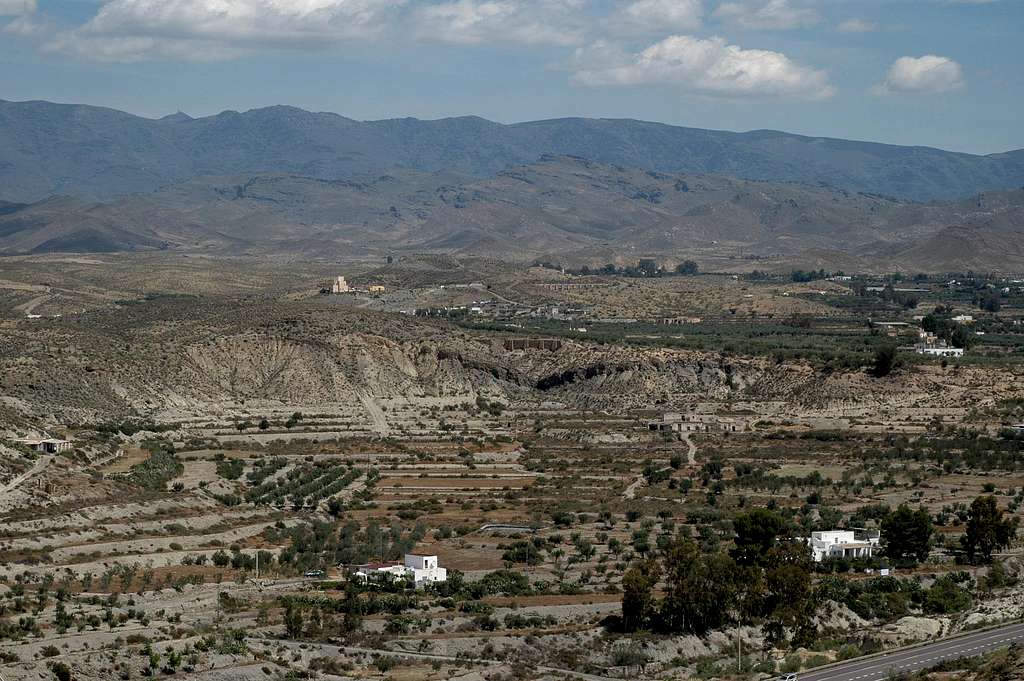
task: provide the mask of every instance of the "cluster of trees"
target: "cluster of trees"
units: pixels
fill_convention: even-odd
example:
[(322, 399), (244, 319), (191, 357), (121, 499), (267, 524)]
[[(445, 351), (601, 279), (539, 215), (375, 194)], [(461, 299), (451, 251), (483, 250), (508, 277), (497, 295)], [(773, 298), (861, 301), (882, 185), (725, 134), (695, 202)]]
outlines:
[(887, 284), (881, 291), (869, 291), (864, 284), (859, 283), (854, 285), (850, 288), (857, 296), (862, 298), (875, 297), (889, 303), (897, 304), (906, 309), (911, 309), (916, 308), (920, 301), (919, 296), (910, 292), (900, 291), (896, 291), (891, 284)]
[[(563, 574), (562, 558), (567, 554), (562, 548), (563, 537), (559, 535), (552, 535), (547, 538), (534, 537), (531, 541), (519, 540), (504, 548), (503, 559), (507, 564), (518, 563), (537, 566), (543, 562), (543, 551), (554, 563), (556, 575)], [(580, 533), (573, 532), (570, 539), (576, 551), (566, 559), (566, 566), (591, 560), (596, 554), (596, 549), (591, 542), (583, 538)], [(638, 553), (645, 554), (649, 549), (647, 531), (638, 530), (634, 535), (634, 548)], [(614, 554), (620, 549), (621, 543), (612, 537), (608, 542), (609, 551)], [(599, 542), (602, 538), (602, 533), (599, 533)], [(603, 538), (607, 539), (606, 533)]]
[[(959, 574), (938, 581), (928, 590), (896, 580), (871, 582), (867, 585), (848, 585), (837, 577), (826, 578), (818, 588), (812, 587), (813, 564), (808, 546), (794, 536), (786, 519), (768, 509), (756, 509), (733, 519), (733, 548), (726, 553), (717, 549), (717, 543), (702, 546), (685, 537), (663, 546), (660, 552), (632, 565), (624, 574), (621, 625), (627, 632), (645, 629), (701, 635), (734, 624), (761, 624), (768, 641), (777, 644), (791, 638), (795, 644), (806, 645), (814, 639), (812, 621), (818, 602), (824, 597), (846, 603), (865, 616), (882, 616), (887, 613), (905, 614), (911, 603), (929, 613), (954, 612), (970, 606), (970, 587)], [(928, 511), (901, 505), (896, 510), (879, 512), (884, 554), (898, 565), (912, 565), (927, 559), (935, 529)], [(990, 563), (995, 552), (1009, 546), (1017, 532), (1018, 520), (1005, 514), (992, 496), (979, 496), (971, 505), (961, 543), (967, 560), (977, 563)], [(658, 599), (655, 589), (660, 585), (663, 595)]]
[[(303, 412), (295, 412), (285, 420), (283, 424), (285, 428), (291, 428), (303, 421), (304, 417)], [(238, 431), (242, 432), (253, 427), (253, 422), (247, 419), (242, 421), (236, 421), (235, 426)], [(260, 419), (256, 426), (259, 430), (264, 431), (268, 430), (272, 424), (266, 417)]]
[[(766, 509), (757, 509), (734, 519), (734, 548), (728, 553), (717, 551), (705, 552), (689, 538), (674, 541), (659, 555), (632, 566), (623, 577), (622, 627), (629, 631), (648, 628), (671, 632), (701, 634), (735, 623), (761, 624), (769, 641), (782, 642), (791, 631), (795, 642), (805, 643), (814, 637), (812, 619), (815, 609), (811, 579), (813, 565), (808, 547), (790, 534), (784, 518)], [(655, 586), (663, 580), (664, 595), (659, 601), (654, 594)]]
[(162, 441), (152, 440), (143, 442), (143, 447), (151, 452), (150, 458), (143, 462), (132, 467), (126, 477), (129, 482), (151, 490), (165, 490), (168, 482), (183, 473), (185, 467), (178, 458), (172, 443)]
[(268, 478), (287, 465), (287, 460), (283, 457), (275, 457), (268, 459), (260, 459), (254, 466), (253, 470), (246, 475), (246, 480), (253, 486), (259, 486)]
[(969, 348), (976, 338), (969, 332), (965, 326), (952, 320), (952, 308), (948, 306), (937, 306), (934, 311), (924, 316), (921, 322), (921, 328), (946, 341), (949, 345), (959, 348)]
[(812, 270), (806, 271), (798, 269), (791, 272), (790, 278), (792, 282), (803, 283), (826, 279), (833, 276), (843, 276), (842, 270), (835, 273), (826, 272), (823, 268), (816, 271)]
[(973, 599), (971, 591), (972, 581), (966, 572), (947, 573), (935, 581), (930, 588), (925, 588), (918, 579), (899, 579), (895, 577), (881, 577), (860, 581), (853, 581), (831, 576), (823, 578), (816, 588), (819, 598), (842, 603), (863, 618), (870, 619), (890, 620), (909, 615), (914, 607), (928, 614), (949, 614), (970, 608)]
[(295, 508), (317, 505), (322, 499), (331, 497), (345, 488), (361, 476), (363, 472), (352, 467), (329, 461), (323, 461), (316, 464), (294, 468), (281, 478), (260, 484), (246, 492), (246, 500), (255, 504), (276, 505), (284, 503), (287, 498)]
[(688, 259), (683, 261), (671, 270), (664, 269), (653, 258), (642, 258), (634, 265), (619, 267), (612, 263), (593, 268), (585, 265), (577, 269), (563, 268), (556, 264), (548, 262), (535, 262), (534, 265), (551, 269), (564, 270), (571, 274), (586, 276), (593, 275), (636, 277), (685, 276), (696, 276), (700, 272), (698, 263)]
[(218, 475), (228, 480), (236, 480), (240, 478), (244, 470), (244, 462), (240, 459), (227, 459), (222, 452), (216, 458), (216, 469)]
[[(414, 622), (402, 613), (422, 609), (421, 594), (404, 590), (405, 585), (399, 582), (376, 584), (372, 587), (351, 582), (346, 584), (343, 598), (313, 594), (289, 595), (279, 599), (284, 608), (283, 621), (287, 637), (295, 639), (309, 638), (320, 639), (330, 636), (345, 636), (360, 629), (365, 616), (384, 613), (390, 615), (387, 633), (401, 633)], [(475, 621), (480, 628), (493, 630), (499, 626), (498, 621), (490, 617), (493, 607), (478, 600), (492, 595), (523, 596), (533, 593), (529, 579), (521, 573), (499, 569), (469, 584), (459, 571), (450, 571), (446, 582), (432, 584), (428, 588), (432, 595), (440, 598), (442, 607), (455, 607), (456, 601), (462, 601), (459, 610), (480, 615)], [(506, 618), (505, 627), (513, 628), (549, 625), (550, 621), (513, 614)]]
[(985, 471), (998, 470), (1014, 471), (1024, 469), (1024, 440), (1013, 438), (994, 438), (982, 433), (961, 430), (942, 436), (930, 436), (909, 440), (905, 438), (896, 438), (889, 449), (865, 452), (865, 456), (872, 456), (885, 461), (893, 460), (912, 461), (931, 461), (948, 473), (960, 469), (969, 469)]
[[(242, 553), (240, 547), (232, 546), (229, 553), (223, 550), (219, 550), (210, 557), (213, 566), (225, 568), (229, 566), (235, 569), (251, 571), (255, 570), (257, 563), (257, 554)], [(274, 554), (268, 551), (257, 551), (258, 557), (258, 563), (261, 571), (269, 571), (273, 568), (275, 561)], [(193, 558), (193, 564), (204, 564), (205, 555)], [(183, 560), (183, 565), (185, 562), (186, 556)]]
[(374, 560), (396, 560), (409, 553), (426, 534), (426, 527), (420, 523), (408, 530), (397, 522), (389, 527), (383, 527), (377, 519), (371, 519), (365, 527), (352, 519), (336, 528), (333, 522), (316, 521), (292, 527), (274, 527), (268, 529), (268, 541), (277, 544), (288, 544), (278, 557), (278, 562), (282, 569), (290, 568), (301, 571), (339, 564), (361, 564)]
[(996, 290), (989, 289), (975, 293), (974, 302), (981, 310), (988, 312), (995, 313), (1000, 311), (1002, 304), (1001, 294)]
[[(1008, 547), (1017, 534), (1019, 518), (1006, 515), (993, 495), (983, 495), (975, 498), (967, 512), (965, 531), (960, 541), (963, 552), (967, 560), (972, 563), (991, 563), (994, 553)], [(925, 561), (928, 555), (934, 531), (933, 519), (925, 509), (914, 510), (904, 504), (881, 518), (880, 525), (883, 553), (899, 565), (910, 565)]]

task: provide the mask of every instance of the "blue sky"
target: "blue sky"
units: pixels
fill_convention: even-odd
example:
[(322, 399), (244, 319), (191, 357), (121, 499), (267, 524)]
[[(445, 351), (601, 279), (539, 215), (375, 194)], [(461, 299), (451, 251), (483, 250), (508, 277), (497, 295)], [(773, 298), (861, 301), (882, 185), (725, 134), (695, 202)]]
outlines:
[(1024, 147), (1020, 124), (1024, 93), (1024, 2), (1017, 0), (443, 0), (0, 0), (0, 99), (42, 99), (104, 105), (151, 117), (182, 110), (194, 116), (279, 104), (339, 113), (358, 119), (476, 115), (503, 122), (570, 116), (639, 118), (689, 126), (736, 130), (769, 129), (988, 153)]

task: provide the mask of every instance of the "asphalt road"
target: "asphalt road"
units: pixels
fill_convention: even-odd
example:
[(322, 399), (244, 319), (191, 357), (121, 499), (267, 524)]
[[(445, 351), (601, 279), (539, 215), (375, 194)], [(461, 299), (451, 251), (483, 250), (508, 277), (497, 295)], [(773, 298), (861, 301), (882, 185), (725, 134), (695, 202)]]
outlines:
[(1024, 641), (1024, 623), (1017, 623), (997, 628), (946, 639), (940, 639), (932, 643), (863, 659), (857, 659), (815, 671), (810, 671), (799, 674), (798, 681), (884, 681), (892, 675), (919, 670), (930, 667), (944, 660), (978, 656), (999, 648)]

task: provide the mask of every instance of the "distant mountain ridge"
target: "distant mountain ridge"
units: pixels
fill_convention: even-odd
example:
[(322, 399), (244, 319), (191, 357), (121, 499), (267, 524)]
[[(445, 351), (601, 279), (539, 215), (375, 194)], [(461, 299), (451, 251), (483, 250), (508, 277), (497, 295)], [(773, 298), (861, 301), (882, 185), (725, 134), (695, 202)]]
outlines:
[(545, 154), (572, 155), (604, 163), (668, 173), (709, 174), (774, 182), (796, 182), (919, 201), (948, 200), (1024, 186), (1024, 150), (981, 156), (923, 147), (908, 147), (762, 131), (740, 133), (689, 128), (633, 120), (567, 118), (506, 125), (471, 116), (428, 121), (409, 118), (362, 122), (331, 113), (314, 113), (292, 107), (280, 106), (195, 118), (179, 113), (153, 120), (102, 107), (44, 102), (0, 102), (0, 201), (33, 202), (55, 194), (105, 200), (136, 192), (145, 192), (200, 176), (281, 173), (328, 179), (403, 169), (425, 172), (446, 171), (479, 177), (488, 177), (512, 165), (532, 163)]

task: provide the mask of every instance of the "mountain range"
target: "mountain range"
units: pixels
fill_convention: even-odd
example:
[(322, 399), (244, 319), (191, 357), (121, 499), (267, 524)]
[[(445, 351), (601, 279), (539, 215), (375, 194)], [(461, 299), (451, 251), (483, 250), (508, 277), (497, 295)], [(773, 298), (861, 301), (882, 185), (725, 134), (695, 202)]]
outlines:
[(552, 258), (581, 263), (632, 262), (644, 256), (770, 258), (803, 264), (853, 263), (858, 270), (905, 270), (1024, 269), (1024, 190), (984, 193), (960, 201), (923, 203), (826, 187), (701, 175), (672, 174), (600, 163), (577, 157), (547, 155), (532, 164), (509, 167), (485, 179), (448, 171), (425, 172), (405, 170), (328, 180), (293, 173), (195, 177), (148, 193), (138, 193), (103, 202), (58, 195), (31, 204), (0, 203), (0, 255), (61, 251), (93, 252), (170, 249), (215, 255), (247, 255), (316, 258), (424, 252), (490, 256), (521, 260)]
[(982, 155), (799, 135), (767, 130), (739, 133), (688, 128), (633, 120), (567, 118), (505, 125), (470, 116), (427, 121), (410, 118), (362, 122), (331, 113), (317, 113), (281, 106), (195, 118), (180, 113), (151, 120), (107, 108), (38, 101), (0, 103), (0, 200), (29, 203), (57, 194), (86, 199), (110, 199), (130, 193), (147, 192), (201, 175), (292, 174), (331, 180), (363, 174), (410, 170), (425, 172), (446, 171), (477, 177), (488, 177), (512, 165), (529, 164), (545, 154), (572, 155), (604, 163), (665, 173), (708, 174), (774, 182), (795, 182), (919, 201), (959, 199), (985, 191), (1015, 189), (1024, 185), (1024, 150)]

